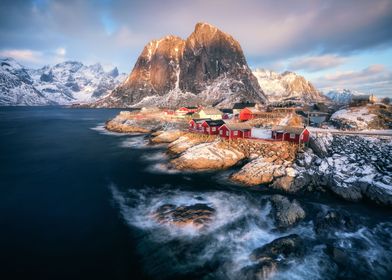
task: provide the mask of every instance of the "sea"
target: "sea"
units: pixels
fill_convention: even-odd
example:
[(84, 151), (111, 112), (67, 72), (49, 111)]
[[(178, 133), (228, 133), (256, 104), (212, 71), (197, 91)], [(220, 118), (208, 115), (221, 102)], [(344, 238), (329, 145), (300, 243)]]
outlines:
[[(251, 188), (232, 183), (228, 178), (239, 166), (223, 171), (193, 172), (180, 172), (171, 168), (165, 144), (151, 145), (147, 134), (130, 135), (109, 132), (104, 129), (104, 123), (118, 114), (118, 109), (73, 109), (61, 107), (0, 107), (0, 279), (246, 279), (242, 270), (255, 264), (249, 257), (252, 251), (280, 237), (295, 233), (305, 240), (305, 255), (298, 259), (293, 259), (271, 279), (392, 279), (392, 211), (369, 202), (346, 202), (327, 192), (310, 192), (298, 195), (285, 195), (298, 201), (306, 212), (305, 220), (286, 230), (277, 229), (271, 215), (270, 196), (280, 193), (265, 186)], [(215, 215), (210, 225), (202, 230), (157, 223), (151, 215), (162, 204), (182, 206), (203, 203), (215, 209)], [(345, 212), (356, 225), (351, 229), (334, 227), (322, 233), (315, 232), (316, 219), (329, 211)], [(332, 246), (344, 252), (344, 261), (336, 262), (328, 251)]]

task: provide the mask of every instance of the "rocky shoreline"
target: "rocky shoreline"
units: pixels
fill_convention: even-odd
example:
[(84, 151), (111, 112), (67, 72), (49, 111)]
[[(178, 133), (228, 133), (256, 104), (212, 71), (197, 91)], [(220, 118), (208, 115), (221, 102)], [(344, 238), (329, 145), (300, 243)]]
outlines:
[(150, 134), (150, 144), (167, 144), (167, 150), (171, 157), (169, 167), (180, 170), (223, 170), (243, 163), (239, 170), (230, 175), (230, 179), (245, 186), (263, 186), (290, 193), (296, 193), (301, 191), (318, 190), (330, 191), (345, 200), (356, 201), (367, 199), (384, 206), (392, 206), (392, 142), (388, 140), (369, 139), (357, 136), (340, 136), (324, 135), (312, 136), (309, 147), (299, 150), (298, 146), (285, 142), (278, 142), (258, 141), (247, 139), (238, 139), (230, 141), (223, 140), (218, 137), (188, 132), (183, 128), (187, 126), (184, 121), (156, 120), (150, 118), (137, 120), (131, 112), (122, 112), (117, 116), (106, 123), (106, 129), (117, 132), (128, 133), (143, 133)]

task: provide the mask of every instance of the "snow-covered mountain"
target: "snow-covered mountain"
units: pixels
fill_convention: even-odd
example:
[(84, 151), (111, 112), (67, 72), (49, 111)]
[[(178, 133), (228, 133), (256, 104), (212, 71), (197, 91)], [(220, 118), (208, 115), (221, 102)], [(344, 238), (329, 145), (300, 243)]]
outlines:
[(363, 95), (365, 94), (354, 90), (346, 89), (333, 89), (335, 90), (331, 90), (325, 94), (326, 96), (336, 103), (341, 104), (347, 104), (351, 102), (353, 96), (356, 95)]
[(52, 66), (45, 66), (39, 69), (29, 69), (23, 66), (11, 58), (0, 59), (0, 105), (60, 105), (84, 102), (92, 102), (104, 96), (109, 93), (126, 78), (125, 74), (119, 74), (117, 67), (106, 73), (100, 64), (95, 64), (90, 66), (86, 66), (79, 62), (69, 61)]
[(247, 101), (261, 103), (266, 102), (266, 98), (250, 69), (247, 63), (240, 44), (230, 35), (207, 23), (198, 23), (192, 33), (184, 40), (176, 36), (168, 36), (150, 42), (145, 46), (128, 78), (108, 96), (91, 105), (93, 107), (137, 107), (150, 105), (175, 107), (179, 105), (200, 104), (221, 107), (230, 107), (233, 103)]
[(269, 102), (295, 101), (306, 102), (320, 102), (326, 101), (325, 96), (319, 91), (308, 81), (303, 77), (293, 72), (286, 71), (281, 74), (270, 70), (260, 69), (255, 69), (252, 74), (256, 77), (261, 88), (267, 97)]

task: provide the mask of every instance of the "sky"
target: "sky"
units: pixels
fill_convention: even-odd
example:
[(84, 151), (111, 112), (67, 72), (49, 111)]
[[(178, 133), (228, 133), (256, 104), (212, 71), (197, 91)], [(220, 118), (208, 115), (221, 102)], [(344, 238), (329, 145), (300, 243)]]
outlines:
[(13, 57), (22, 64), (31, 67), (39, 67), (69, 60), (81, 61), (86, 64), (101, 63), (106, 71), (117, 66), (121, 72), (130, 72), (143, 48), (149, 41), (171, 34), (185, 38), (191, 34), (197, 22), (207, 22), (230, 34), (240, 42), (249, 65), (252, 69), (261, 68), (282, 72), (287, 70), (297, 72), (313, 83), (321, 90), (326, 91), (337, 88), (347, 88), (377, 95), (392, 97), (392, 0), (297, 0), (278, 1), (272, 0), (176, 0), (145, 1), (117, 0), (0, 0), (0, 57)]

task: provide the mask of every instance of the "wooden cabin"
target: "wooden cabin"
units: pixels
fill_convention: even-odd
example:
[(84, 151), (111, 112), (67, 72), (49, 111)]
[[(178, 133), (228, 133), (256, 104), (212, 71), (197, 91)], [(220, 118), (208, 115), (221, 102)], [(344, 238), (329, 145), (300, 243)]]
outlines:
[(223, 113), (218, 109), (216, 108), (211, 107), (207, 108), (204, 108), (199, 111), (199, 114), (200, 118), (209, 118), (213, 120), (221, 120), (222, 118)]
[(203, 132), (206, 134), (213, 135), (217, 135), (219, 132), (218, 128), (225, 124), (226, 123), (222, 120), (207, 120), (202, 123)]
[(211, 121), (211, 119), (207, 118), (199, 118), (197, 119), (192, 119), (189, 121), (189, 125), (188, 127), (190, 131), (201, 131), (203, 130), (202, 123), (205, 121)]
[(300, 127), (280, 126), (276, 126), (272, 128), (272, 139), (291, 142), (299, 144), (308, 142), (310, 137), (310, 133), (306, 127)]
[(256, 108), (248, 107), (247, 107), (243, 109), (242, 109), (239, 114), (239, 118), (241, 121), (245, 121), (253, 119), (259, 117), (264, 113)]
[(229, 139), (245, 138), (249, 138), (251, 134), (251, 126), (247, 124), (243, 123), (224, 123), (219, 129), (219, 134), (222, 138)]
[(245, 102), (243, 103), (235, 103), (233, 106), (233, 114), (235, 115), (239, 115), (240, 111), (245, 108), (255, 108), (256, 106), (256, 104), (254, 103)]

